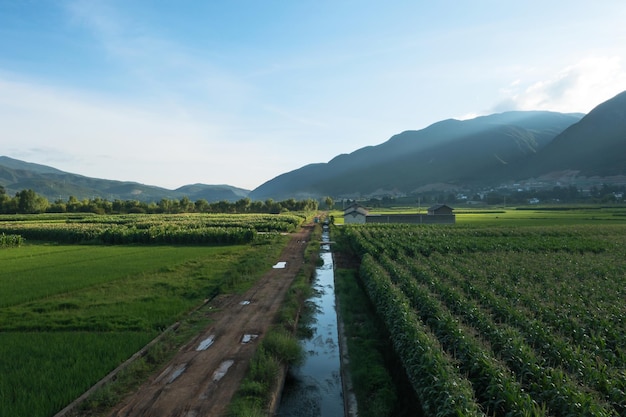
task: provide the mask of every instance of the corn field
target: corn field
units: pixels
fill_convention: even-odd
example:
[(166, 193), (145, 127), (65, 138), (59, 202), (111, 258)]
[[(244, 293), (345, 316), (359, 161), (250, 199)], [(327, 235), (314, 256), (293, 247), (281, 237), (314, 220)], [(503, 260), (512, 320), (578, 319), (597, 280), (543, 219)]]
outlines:
[(0, 248), (17, 247), (21, 246), (24, 242), (24, 240), (22, 236), (14, 234), (9, 234), (9, 235), (2, 233), (0, 235)]
[(593, 226), (493, 228), (477, 227), (431, 227), (400, 225), (345, 226), (342, 233), (361, 260), (360, 276), (371, 300), (390, 331), (393, 343), (427, 415), (450, 416), (626, 416), (626, 229), (623, 225)]
[(303, 217), (292, 214), (273, 215), (269, 214), (181, 214), (177, 215), (132, 215), (98, 216), (89, 215), (81, 216), (35, 216), (16, 219), (6, 216), (0, 220), (0, 233), (18, 234), (27, 240), (52, 241), (62, 243), (129, 244), (181, 244), (204, 245), (221, 245), (244, 244), (253, 242), (259, 233), (280, 233), (291, 232), (303, 221)]

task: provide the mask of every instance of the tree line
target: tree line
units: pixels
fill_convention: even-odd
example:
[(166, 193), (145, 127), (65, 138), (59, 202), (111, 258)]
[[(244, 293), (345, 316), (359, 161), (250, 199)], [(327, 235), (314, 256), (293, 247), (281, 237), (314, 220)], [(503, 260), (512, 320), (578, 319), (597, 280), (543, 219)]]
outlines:
[(67, 200), (58, 199), (52, 202), (30, 189), (26, 189), (16, 193), (14, 197), (9, 196), (4, 188), (0, 185), (0, 214), (73, 213), (120, 214), (145, 213), (149, 214), (204, 213), (266, 213), (277, 214), (283, 212), (308, 211), (314, 211), (318, 209), (319, 202), (313, 199), (297, 200), (292, 198), (282, 201), (276, 201), (269, 199), (262, 201), (253, 201), (247, 197), (233, 202), (224, 200), (210, 203), (203, 198), (192, 202), (187, 196), (180, 199), (162, 199), (157, 202), (143, 202), (135, 200), (115, 200), (111, 201), (98, 197), (80, 200), (74, 196), (70, 196)]

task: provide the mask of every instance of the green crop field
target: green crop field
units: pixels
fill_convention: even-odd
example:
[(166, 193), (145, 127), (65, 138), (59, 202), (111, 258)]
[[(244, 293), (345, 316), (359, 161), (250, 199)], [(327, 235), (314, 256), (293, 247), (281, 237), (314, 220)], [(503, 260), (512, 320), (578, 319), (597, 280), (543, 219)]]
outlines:
[[(0, 403), (0, 416), (52, 416), (144, 346), (166, 328), (218, 294), (244, 290), (275, 263), (286, 238), (278, 233), (296, 227), (298, 216), (234, 216), (230, 225), (212, 223), (218, 216), (182, 216), (160, 220), (153, 216), (87, 216), (75, 219), (40, 216), (26, 217), (14, 222), (10, 215), (0, 220), (0, 227), (11, 230), (11, 234), (45, 233), (38, 239), (71, 236), (89, 244), (69, 244), (27, 239), (19, 245), (0, 249)], [(177, 241), (187, 241), (186, 245), (157, 244), (101, 245), (98, 238), (121, 228), (124, 236), (140, 235), (140, 230), (162, 231), (163, 236), (176, 236)], [(199, 241), (197, 231), (211, 228), (211, 237), (216, 228), (221, 228), (230, 236), (253, 236), (249, 243), (220, 245), (215, 240)], [(259, 235), (254, 227), (274, 233)], [(84, 231), (97, 230), (98, 235)]]
[(626, 207), (601, 207), (597, 206), (557, 207), (531, 207), (504, 209), (481, 210), (461, 209), (456, 210), (456, 219), (458, 224), (479, 224), (493, 226), (513, 225), (517, 226), (546, 225), (603, 224), (612, 224), (619, 223), (626, 224)]
[[(606, 207), (594, 205), (582, 205), (578, 206), (555, 206), (537, 207), (533, 206), (504, 208), (500, 207), (488, 208), (457, 207), (454, 212), (456, 216), (456, 223), (463, 225), (500, 226), (525, 226), (593, 224), (612, 224), (619, 223), (626, 224), (626, 206), (618, 206)], [(369, 211), (370, 214), (417, 214), (418, 210), (413, 207), (395, 207), (393, 208), (375, 208)], [(343, 211), (335, 210), (330, 213), (335, 218), (335, 224), (343, 224)], [(422, 209), (419, 213), (426, 214), (426, 210)]]
[(599, 218), (602, 211), (592, 210), (588, 213), (561, 217), (563, 225), (537, 218), (539, 211), (526, 213), (499, 226), (490, 225), (493, 220), (468, 222), (454, 226), (370, 225), (343, 226), (337, 229), (343, 241), (361, 259), (360, 278), (378, 314), (386, 324), (396, 351), (419, 398), (425, 415), (456, 416), (626, 416), (626, 224), (614, 213), (603, 213), (600, 222), (588, 216)]

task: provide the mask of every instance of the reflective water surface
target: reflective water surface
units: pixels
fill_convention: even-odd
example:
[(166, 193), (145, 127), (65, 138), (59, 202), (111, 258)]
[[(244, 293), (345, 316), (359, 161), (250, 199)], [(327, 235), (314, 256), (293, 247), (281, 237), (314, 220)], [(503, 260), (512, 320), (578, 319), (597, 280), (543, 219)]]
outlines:
[[(300, 367), (291, 370), (285, 385), (277, 415), (283, 417), (318, 417), (323, 416), (344, 417), (344, 409), (340, 371), (340, 355), (338, 342), (337, 317), (335, 306), (333, 261), (329, 245), (323, 245), (320, 256), (325, 263), (316, 269), (315, 279), (313, 284), (316, 295), (309, 300), (315, 305), (310, 337), (300, 340), (307, 354), (304, 364)], [(328, 230), (325, 225), (322, 240), (328, 242)]]

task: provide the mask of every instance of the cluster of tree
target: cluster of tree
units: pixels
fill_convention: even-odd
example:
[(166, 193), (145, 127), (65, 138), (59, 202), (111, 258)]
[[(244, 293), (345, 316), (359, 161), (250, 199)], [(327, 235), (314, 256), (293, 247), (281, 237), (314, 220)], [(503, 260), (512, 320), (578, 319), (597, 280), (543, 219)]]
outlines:
[(5, 214), (66, 213), (126, 214), (133, 213), (148, 213), (152, 214), (165, 213), (171, 214), (184, 213), (274, 213), (301, 211), (314, 211), (318, 209), (319, 201), (312, 199), (300, 200), (290, 199), (282, 201), (276, 201), (269, 199), (262, 201), (253, 201), (248, 198), (243, 198), (235, 202), (221, 201), (210, 203), (203, 199), (192, 201), (186, 197), (176, 200), (163, 199), (158, 202), (142, 202), (134, 200), (118, 200), (110, 201), (101, 198), (97, 198), (80, 200), (73, 196), (69, 197), (67, 201), (59, 199), (51, 203), (44, 197), (37, 194), (32, 190), (22, 190), (12, 197), (6, 194), (6, 190), (0, 185), (0, 213)]

